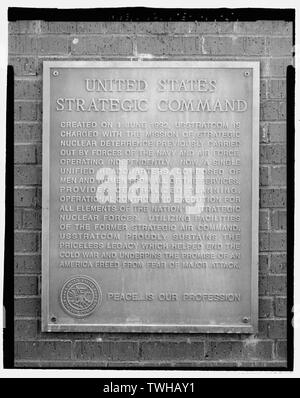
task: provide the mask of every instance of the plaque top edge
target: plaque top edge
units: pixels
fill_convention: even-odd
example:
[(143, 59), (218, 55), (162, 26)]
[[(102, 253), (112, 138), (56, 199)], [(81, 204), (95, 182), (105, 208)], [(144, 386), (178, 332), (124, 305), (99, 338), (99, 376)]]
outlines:
[(127, 61), (87, 61), (69, 60), (67, 61), (43, 61), (44, 70), (53, 67), (67, 68), (71, 67), (76, 68), (102, 68), (106, 67), (125, 68), (155, 68), (153, 67), (162, 68), (215, 68), (251, 68), (255, 70), (259, 70), (260, 61), (187, 61), (143, 61), (139, 60)]

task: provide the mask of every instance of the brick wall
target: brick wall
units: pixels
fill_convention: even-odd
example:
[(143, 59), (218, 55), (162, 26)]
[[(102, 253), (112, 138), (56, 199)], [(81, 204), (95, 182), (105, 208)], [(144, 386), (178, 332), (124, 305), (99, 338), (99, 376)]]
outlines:
[[(292, 54), (292, 24), (281, 21), (225, 22), (48, 22), (34, 20), (9, 23), (9, 62), (15, 69), (15, 122), (14, 126), (15, 160), (15, 367), (107, 367), (146, 366), (247, 367), (286, 366), (286, 118), (286, 66), (293, 63)], [(157, 60), (238, 60), (261, 61), (260, 167), (259, 254), (259, 331), (257, 335), (195, 334), (170, 334), (40, 333), (41, 224), (42, 72), (42, 60), (74, 60), (78, 59), (97, 60), (134, 60), (143, 58)]]

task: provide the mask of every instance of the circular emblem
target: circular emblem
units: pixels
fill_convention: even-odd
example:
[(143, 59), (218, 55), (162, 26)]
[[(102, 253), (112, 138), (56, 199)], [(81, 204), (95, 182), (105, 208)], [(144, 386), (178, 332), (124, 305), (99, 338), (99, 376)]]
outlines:
[(96, 309), (97, 305), (101, 302), (102, 296), (100, 288), (95, 280), (89, 277), (83, 276), (78, 276), (72, 278), (65, 282), (62, 288), (60, 297), (62, 306), (65, 311), (71, 315), (77, 317), (85, 317), (89, 315)]

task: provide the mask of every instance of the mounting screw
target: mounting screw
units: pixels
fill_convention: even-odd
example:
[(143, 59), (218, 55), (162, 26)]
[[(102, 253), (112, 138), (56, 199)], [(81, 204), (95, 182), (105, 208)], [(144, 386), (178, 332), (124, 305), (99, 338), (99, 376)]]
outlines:
[(250, 320), (249, 317), (244, 317), (242, 321), (244, 322), (242, 323), (249, 323)]
[(249, 71), (245, 71), (244, 74), (244, 76), (248, 77), (250, 74), (250, 72)]
[(52, 316), (50, 320), (51, 320), (52, 323), (55, 323), (57, 320), (58, 319), (54, 316)]
[(58, 76), (59, 74), (59, 72), (55, 70), (54, 72), (53, 70), (53, 76)]

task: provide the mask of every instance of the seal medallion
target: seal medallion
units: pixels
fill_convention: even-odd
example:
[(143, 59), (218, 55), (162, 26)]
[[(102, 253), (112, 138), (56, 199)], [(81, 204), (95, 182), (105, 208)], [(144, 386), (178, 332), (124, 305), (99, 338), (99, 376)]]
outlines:
[(60, 296), (62, 306), (65, 311), (69, 314), (76, 317), (85, 317), (92, 314), (102, 299), (102, 295), (101, 290), (99, 286), (95, 280), (89, 277), (80, 275), (80, 276), (73, 277), (65, 282), (62, 288)]

